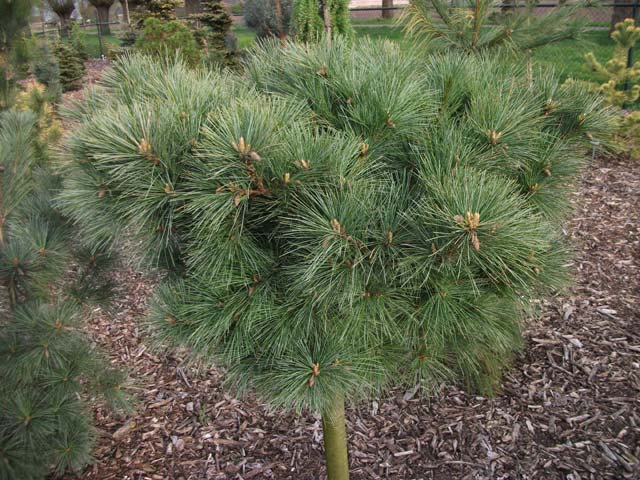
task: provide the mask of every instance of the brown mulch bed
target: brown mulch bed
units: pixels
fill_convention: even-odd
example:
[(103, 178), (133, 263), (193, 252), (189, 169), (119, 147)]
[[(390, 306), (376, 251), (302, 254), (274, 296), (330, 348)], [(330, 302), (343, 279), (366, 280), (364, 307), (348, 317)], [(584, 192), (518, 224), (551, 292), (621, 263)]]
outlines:
[[(525, 333), (525, 350), (505, 376), (501, 394), (490, 400), (451, 386), (435, 397), (423, 398), (413, 392), (395, 391), (385, 398), (347, 411), (352, 479), (640, 479), (640, 162), (621, 160), (598, 160), (583, 175), (579, 193), (575, 196), (576, 212), (566, 228), (576, 247), (576, 283), (568, 295), (544, 303), (541, 316), (531, 321)], [(154, 283), (153, 277), (125, 267), (114, 275), (120, 289), (113, 316), (96, 310), (88, 325), (96, 342), (108, 350), (114, 364), (128, 368), (135, 383), (131, 390), (139, 400), (134, 413), (124, 418), (97, 407), (95, 414), (100, 433), (95, 463), (78, 478), (106, 480), (113, 479), (324, 479), (321, 425), (314, 414), (297, 416), (271, 412), (253, 399), (239, 400), (221, 387), (221, 373), (213, 369), (203, 372), (192, 371), (176, 353), (152, 354), (138, 321), (144, 314)]]

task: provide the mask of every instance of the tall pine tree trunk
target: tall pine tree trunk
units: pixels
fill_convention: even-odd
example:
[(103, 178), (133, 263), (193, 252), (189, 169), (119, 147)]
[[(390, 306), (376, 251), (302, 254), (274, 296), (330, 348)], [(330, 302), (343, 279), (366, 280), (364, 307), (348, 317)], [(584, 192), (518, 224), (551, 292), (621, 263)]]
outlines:
[(325, 454), (328, 480), (349, 480), (349, 473), (347, 447), (346, 426), (344, 403), (344, 399), (340, 397), (334, 399), (334, 403), (326, 411), (322, 413)]
[(102, 35), (110, 35), (109, 14), (110, 6), (96, 6), (97, 18), (98, 23), (99, 23), (98, 27)]
[[(389, 19), (394, 17), (394, 11), (392, 10), (382, 10), (382, 18)], [(393, 0), (382, 0), (382, 7), (384, 8), (388, 8), (393, 7)]]

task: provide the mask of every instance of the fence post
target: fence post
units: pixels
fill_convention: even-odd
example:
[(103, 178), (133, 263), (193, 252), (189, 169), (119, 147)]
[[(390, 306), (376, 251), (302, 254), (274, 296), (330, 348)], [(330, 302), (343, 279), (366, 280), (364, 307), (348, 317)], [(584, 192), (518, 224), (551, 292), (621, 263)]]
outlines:
[[(640, 6), (638, 2), (640, 0), (634, 0), (632, 7), (632, 14), (635, 26), (639, 25), (638, 24), (638, 15)], [(627, 68), (631, 68), (633, 64), (634, 51), (634, 47), (632, 47), (628, 50), (627, 61)], [(626, 88), (628, 90), (628, 84)]]
[(96, 17), (97, 32), (99, 41), (100, 55), (101, 59), (105, 58), (103, 49), (102, 34), (102, 25), (96, 12)]

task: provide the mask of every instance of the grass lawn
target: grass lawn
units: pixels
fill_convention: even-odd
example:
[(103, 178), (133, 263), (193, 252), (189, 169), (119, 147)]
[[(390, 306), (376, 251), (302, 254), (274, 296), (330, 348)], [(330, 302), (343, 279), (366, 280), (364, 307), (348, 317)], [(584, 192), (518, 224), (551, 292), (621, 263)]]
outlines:
[[(585, 32), (582, 38), (578, 40), (567, 40), (542, 47), (531, 52), (534, 62), (555, 69), (563, 79), (570, 76), (585, 80), (601, 80), (599, 76), (587, 70), (585, 66), (584, 55), (588, 52), (593, 52), (598, 60), (602, 62), (609, 60), (614, 50), (614, 43), (609, 37), (608, 31), (599, 30)], [(405, 37), (401, 28), (381, 26), (377, 27), (354, 27), (358, 36), (369, 36), (373, 38), (396, 40), (402, 44), (411, 41)]]
[(255, 31), (246, 26), (242, 26), (234, 25), (232, 28), (233, 32), (236, 34), (238, 42), (238, 48), (246, 48), (250, 46), (255, 41), (256, 37)]
[[(92, 29), (82, 29), (82, 39), (86, 46), (90, 58), (100, 58), (100, 40), (97, 34), (97, 31)], [(112, 31), (111, 35), (102, 36), (102, 50), (104, 53), (106, 49), (105, 45), (109, 44), (113, 47), (120, 45), (120, 40), (117, 35), (117, 32)]]
[(533, 51), (532, 58), (539, 64), (555, 68), (563, 78), (571, 76), (581, 79), (597, 81), (603, 79), (598, 75), (589, 71), (585, 68), (584, 53), (593, 52), (597, 59), (603, 63), (609, 60), (614, 50), (614, 42), (609, 37), (608, 31), (586, 31), (581, 40), (569, 40), (544, 46)]

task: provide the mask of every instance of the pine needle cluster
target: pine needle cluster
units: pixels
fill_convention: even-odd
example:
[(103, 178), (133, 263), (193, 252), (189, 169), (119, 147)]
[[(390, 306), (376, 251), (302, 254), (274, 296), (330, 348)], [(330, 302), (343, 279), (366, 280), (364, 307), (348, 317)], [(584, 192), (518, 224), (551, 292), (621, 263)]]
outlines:
[(227, 379), (241, 390), (252, 389), (276, 407), (326, 411), (337, 397), (355, 401), (395, 382), (432, 388), (459, 379), (487, 394), (495, 390), (501, 369), (519, 346), (521, 319), (530, 302), (565, 285), (569, 265), (560, 226), (570, 210), (567, 197), (592, 136), (603, 138), (611, 133), (611, 115), (598, 97), (576, 86), (562, 86), (554, 76), (504, 64), (499, 59), (454, 53), (425, 59), (392, 44), (364, 41), (354, 45), (337, 39), (331, 47), (275, 42), (262, 44), (249, 55), (246, 77), (191, 71), (179, 62), (160, 63), (138, 55), (121, 60), (72, 115), (77, 124), (65, 150), (69, 163), (61, 200), (65, 214), (73, 218), (91, 242), (115, 245), (124, 234), (137, 236), (147, 259), (174, 272), (158, 292), (149, 318), (162, 341), (185, 344), (212, 361), (227, 367)]
[[(53, 139), (52, 131), (55, 127), (48, 104), (42, 102), (42, 89), (36, 86), (17, 103), (23, 111), (11, 110), (0, 114), (0, 278), (2, 305), (0, 312), (0, 463), (0, 478), (10, 480), (44, 479), (49, 473), (61, 474), (68, 470), (78, 470), (88, 463), (94, 436), (86, 401), (97, 396), (120, 405), (124, 398), (120, 386), (124, 379), (120, 373), (113, 371), (95, 348), (86, 339), (80, 328), (82, 313), (80, 302), (104, 294), (106, 289), (102, 274), (96, 267), (110, 258), (105, 253), (80, 247), (68, 222), (54, 206), (54, 196), (61, 187), (61, 179), (51, 167), (45, 142)], [(83, 257), (90, 250), (93, 261)]]
[(502, 1), (492, 0), (461, 0), (452, 2), (440, 0), (412, 0), (407, 8), (403, 10), (401, 18), (407, 32), (415, 37), (420, 38), (432, 49), (455, 49), (475, 53), (502, 47), (522, 51), (571, 38), (576, 38), (582, 29), (582, 23), (575, 14), (588, 3), (583, 1), (571, 2), (562, 2), (543, 16), (535, 13), (538, 2), (528, 1), (523, 5), (514, 6), (507, 10)]

